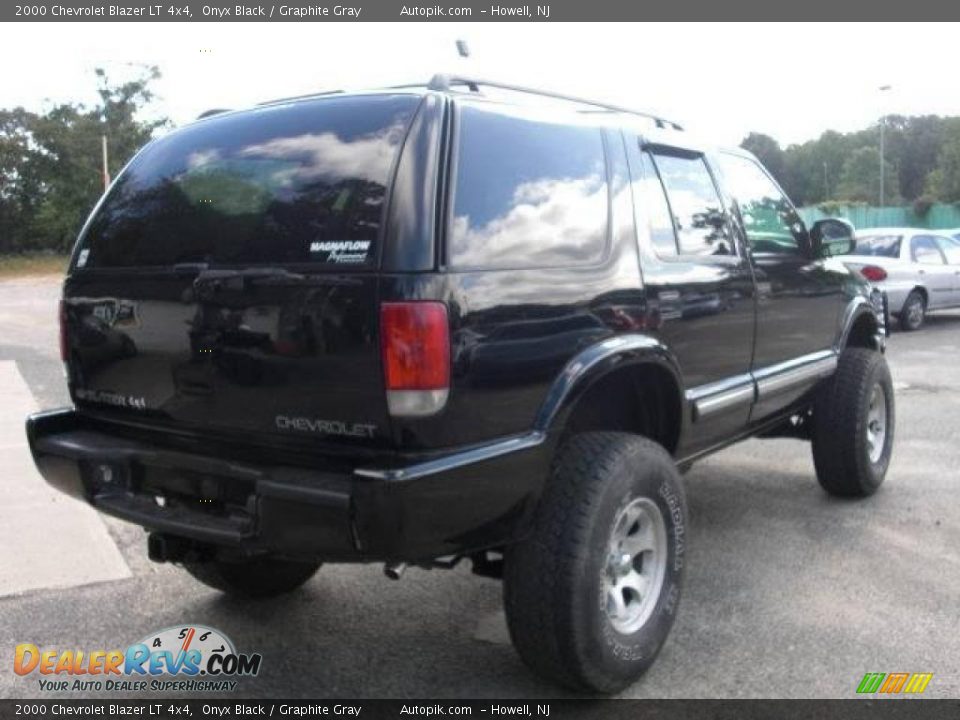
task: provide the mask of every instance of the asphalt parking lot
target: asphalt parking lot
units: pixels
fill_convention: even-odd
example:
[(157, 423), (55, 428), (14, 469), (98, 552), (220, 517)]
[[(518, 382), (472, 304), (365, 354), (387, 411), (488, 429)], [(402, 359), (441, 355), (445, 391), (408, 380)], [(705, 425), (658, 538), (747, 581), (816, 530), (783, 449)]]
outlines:
[[(960, 417), (960, 312), (937, 314), (920, 333), (892, 335), (888, 353), (897, 390), (897, 439), (888, 481), (874, 498), (842, 502), (824, 495), (815, 481), (808, 445), (793, 440), (749, 441), (699, 464), (686, 477), (692, 524), (687, 582), (676, 625), (656, 665), (625, 697), (851, 697), (864, 672), (933, 672), (926, 696), (960, 698), (960, 450), (956, 425)], [(47, 491), (31, 466), (22, 430), (22, 416), (31, 409), (67, 403), (56, 339), (57, 278), (0, 281), (0, 490), (0, 698), (40, 697), (36, 676), (20, 677), (12, 672), (14, 645), (28, 641), (46, 649), (120, 649), (156, 630), (187, 623), (205, 624), (226, 632), (241, 651), (263, 653), (262, 673), (241, 683), (236, 696), (462, 698), (560, 697), (563, 693), (532, 678), (510, 647), (500, 607), (500, 583), (472, 576), (464, 567), (451, 572), (411, 570), (397, 583), (384, 578), (380, 566), (328, 566), (302, 590), (280, 599), (256, 603), (232, 601), (200, 585), (175, 568), (148, 562), (142, 530), (92, 513), (79, 504)]]

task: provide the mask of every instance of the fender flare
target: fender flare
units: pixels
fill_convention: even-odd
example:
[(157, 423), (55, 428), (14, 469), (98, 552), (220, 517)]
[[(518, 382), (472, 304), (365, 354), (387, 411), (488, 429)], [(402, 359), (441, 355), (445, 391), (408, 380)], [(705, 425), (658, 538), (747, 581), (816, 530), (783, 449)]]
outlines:
[(877, 308), (870, 299), (862, 295), (857, 295), (845, 307), (841, 318), (839, 330), (834, 347), (835, 351), (839, 354), (846, 347), (853, 326), (865, 316), (869, 317), (873, 327), (874, 344), (876, 349), (882, 352), (885, 348), (885, 341), (887, 326), (886, 311), (882, 308)]
[(586, 348), (572, 358), (552, 384), (539, 409), (534, 424), (534, 430), (548, 435), (565, 425), (567, 417), (579, 398), (598, 381), (612, 372), (628, 366), (655, 365), (667, 371), (673, 379), (678, 392), (677, 401), (681, 419), (679, 438), (686, 432), (686, 415), (683, 411), (684, 397), (684, 385), (678, 363), (668, 348), (659, 340), (651, 336), (638, 334), (629, 334), (612, 337)]

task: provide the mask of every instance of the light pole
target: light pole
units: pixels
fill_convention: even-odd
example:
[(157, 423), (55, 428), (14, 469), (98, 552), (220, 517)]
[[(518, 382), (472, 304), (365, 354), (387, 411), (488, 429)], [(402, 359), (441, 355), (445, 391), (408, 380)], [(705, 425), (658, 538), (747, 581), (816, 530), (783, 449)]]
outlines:
[[(882, 112), (880, 119), (880, 137), (879, 150), (880, 172), (879, 195), (879, 207), (883, 207), (885, 202), (884, 181), (885, 183), (885, 158), (884, 143), (885, 117), (886, 113)], [(891, 90), (892, 85), (883, 85), (878, 88), (881, 93)]]

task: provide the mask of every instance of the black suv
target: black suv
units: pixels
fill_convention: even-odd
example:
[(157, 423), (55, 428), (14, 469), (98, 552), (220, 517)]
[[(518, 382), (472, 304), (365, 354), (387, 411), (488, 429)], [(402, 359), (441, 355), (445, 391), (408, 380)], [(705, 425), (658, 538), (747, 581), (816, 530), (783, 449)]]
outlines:
[(701, 146), (670, 121), (584, 100), (440, 75), (426, 86), (295, 98), (206, 117), (147, 145), (118, 177), (81, 232), (63, 288), (60, 340), (74, 407), (30, 416), (26, 428), (36, 464), (49, 483), (103, 511), (148, 528), (151, 559), (174, 562), (216, 589), (256, 597), (286, 592), (306, 582), (323, 562), (380, 562), (396, 578), (406, 566), (445, 567), (468, 558), (477, 573), (503, 578), (508, 627), (521, 657), (539, 674), (582, 691), (617, 692), (654, 661), (678, 611), (689, 528), (680, 472), (701, 457), (750, 436), (810, 439), (819, 483), (832, 495), (865, 496), (877, 490), (889, 466), (894, 430), (894, 391), (883, 355), (886, 315), (861, 279), (835, 257), (851, 249), (853, 228), (833, 219), (806, 227), (782, 191), (750, 153)]

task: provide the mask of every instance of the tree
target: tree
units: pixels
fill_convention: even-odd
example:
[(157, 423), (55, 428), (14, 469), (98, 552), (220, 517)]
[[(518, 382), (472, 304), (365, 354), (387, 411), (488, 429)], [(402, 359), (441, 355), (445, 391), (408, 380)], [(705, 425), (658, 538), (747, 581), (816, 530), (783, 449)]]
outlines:
[(934, 198), (943, 202), (960, 202), (960, 118), (952, 118), (944, 131), (944, 139), (937, 157), (936, 166), (927, 179), (927, 192)]
[(774, 138), (762, 133), (750, 132), (739, 145), (754, 154), (779, 183), (784, 184), (786, 179), (785, 172), (785, 162), (784, 153), (778, 142)]
[(107, 135), (110, 151), (110, 173), (115, 174), (140, 147), (148, 142), (156, 130), (167, 123), (166, 119), (143, 120), (140, 116), (153, 97), (149, 84), (160, 77), (156, 67), (148, 67), (138, 78), (119, 84), (112, 83), (101, 68), (96, 73), (100, 101), (92, 108), (70, 103), (56, 105), (43, 114), (33, 114), (20, 109), (0, 112), (0, 252), (38, 248), (65, 250), (72, 244), (83, 222), (102, 192), (101, 136)]
[[(876, 204), (879, 200), (880, 172), (880, 161), (877, 147), (865, 146), (855, 150), (845, 159), (836, 195), (842, 200), (867, 202)], [(883, 162), (885, 193), (884, 204), (896, 204), (900, 202), (895, 167), (888, 161)]]
[(29, 243), (29, 235), (25, 230), (34, 212), (41, 185), (35, 162), (37, 154), (31, 143), (29, 128), (35, 119), (34, 115), (21, 108), (0, 111), (0, 252), (23, 250)]

